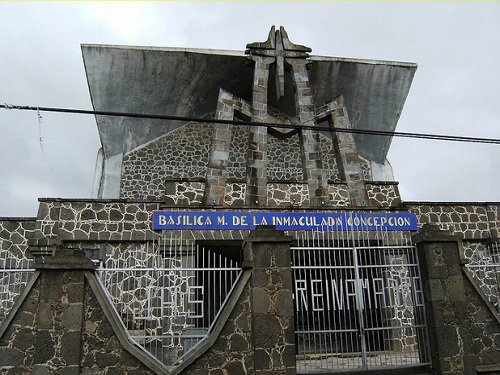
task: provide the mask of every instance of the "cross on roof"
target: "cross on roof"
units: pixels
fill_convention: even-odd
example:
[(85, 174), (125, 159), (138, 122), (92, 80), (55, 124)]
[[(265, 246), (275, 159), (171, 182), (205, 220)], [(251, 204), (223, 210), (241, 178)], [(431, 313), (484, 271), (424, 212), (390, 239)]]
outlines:
[(285, 58), (308, 58), (308, 52), (312, 51), (310, 48), (292, 43), (289, 39), (287, 34), (283, 26), (280, 26), (280, 29), (276, 31), (273, 25), (265, 42), (256, 42), (247, 44), (245, 53), (253, 55), (268, 57), (274, 57), (276, 64), (276, 86), (277, 98), (279, 99), (284, 96), (284, 64)]

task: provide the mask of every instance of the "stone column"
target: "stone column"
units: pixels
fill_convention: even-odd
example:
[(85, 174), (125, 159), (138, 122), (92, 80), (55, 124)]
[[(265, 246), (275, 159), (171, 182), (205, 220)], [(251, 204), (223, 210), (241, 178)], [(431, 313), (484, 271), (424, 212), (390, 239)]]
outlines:
[[(304, 175), (307, 181), (309, 190), (311, 206), (323, 206), (327, 204), (329, 200), (327, 181), (323, 168), (319, 136), (319, 132), (307, 129), (301, 130), (301, 140)], [(286, 59), (287, 63), (292, 65), (296, 100), (296, 110), (300, 120), (300, 124), (308, 126), (314, 126), (314, 104), (307, 71), (306, 67), (307, 61), (304, 59)]]
[[(227, 166), (229, 158), (231, 139), (231, 124), (214, 123), (214, 130), (210, 155), (207, 169), (205, 193), (204, 196), (204, 204), (208, 206), (217, 205), (219, 206), (224, 204), (224, 197), (227, 178)], [(216, 118), (220, 120), (234, 120), (235, 101), (233, 95), (221, 89), (219, 95), (217, 105)]]
[(459, 253), (460, 239), (455, 235), (441, 231), (437, 226), (425, 225), (419, 233), (414, 236), (414, 241), (417, 245), (420, 259), (430, 340), (432, 362), (436, 374), (476, 374), (474, 356), (469, 354), (471, 345), (471, 339), (466, 320), (467, 312), (467, 307), (464, 280)]
[[(334, 135), (334, 145), (337, 157), (337, 162), (340, 172), (347, 184), (351, 199), (352, 205), (359, 207), (368, 206), (369, 202), (366, 190), (365, 183), (362, 171), (361, 164), (354, 138), (352, 133), (342, 132), (336, 132)], [(343, 96), (339, 96), (336, 100), (336, 110), (331, 113), (331, 121), (330, 125), (335, 129), (351, 129), (351, 125), (349, 119)]]
[(255, 374), (296, 374), (294, 311), (292, 295), (293, 291), (290, 255), (290, 238), (283, 235), (283, 231), (277, 231), (272, 227), (263, 226), (254, 230), (246, 240), (243, 248), (245, 259), (243, 266), (249, 268), (253, 268), (250, 284), (251, 288), (250, 303), (252, 334), (252, 343), (254, 354), (254, 364)]
[[(263, 207), (267, 206), (267, 127), (251, 126), (249, 134), (249, 145), (247, 161), (247, 179), (246, 204), (250, 206)], [(268, 118), (267, 99), (268, 101), (268, 89), (269, 67), (275, 58), (256, 56), (249, 57), (255, 61), (254, 76), (252, 98), (252, 121), (257, 122), (267, 122)]]
[(53, 251), (54, 256), (42, 256), (38, 255), (35, 247), (32, 252), (35, 256), (35, 268), (41, 272), (39, 279), (39, 298), (38, 313), (34, 325), (35, 344), (34, 361), (32, 371), (35, 375), (53, 373), (80, 374), (80, 355), (82, 351), (82, 332), (84, 321), (84, 275), (83, 270), (93, 270), (95, 267), (83, 253), (69, 250), (59, 251), (57, 249)]

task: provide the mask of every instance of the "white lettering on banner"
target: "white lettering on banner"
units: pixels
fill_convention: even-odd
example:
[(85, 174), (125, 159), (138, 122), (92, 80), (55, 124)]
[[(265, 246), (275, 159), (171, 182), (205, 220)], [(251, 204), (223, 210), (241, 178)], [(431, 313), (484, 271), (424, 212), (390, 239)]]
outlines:
[[(301, 279), (295, 279), (296, 306), (296, 310), (299, 311), (301, 307), (306, 313), (310, 308), (315, 312), (320, 311), (349, 310), (354, 307), (359, 310), (384, 307), (395, 307), (410, 303), (416, 306), (423, 306), (423, 296), (422, 285), (420, 277), (404, 277), (398, 278), (366, 278), (357, 280), (356, 286), (356, 279), (334, 279), (330, 280), (314, 279), (305, 280)], [(360, 298), (356, 298), (357, 293), (359, 293)]]
[(416, 216), (410, 213), (310, 213), (259, 212), (207, 211), (154, 211), (153, 216), (153, 229), (158, 230), (177, 229), (175, 230), (192, 229), (214, 230), (253, 229), (260, 225), (273, 225), (282, 230), (313, 230), (326, 228), (342, 230), (377, 230), (381, 228), (388, 230), (416, 230), (418, 226)]

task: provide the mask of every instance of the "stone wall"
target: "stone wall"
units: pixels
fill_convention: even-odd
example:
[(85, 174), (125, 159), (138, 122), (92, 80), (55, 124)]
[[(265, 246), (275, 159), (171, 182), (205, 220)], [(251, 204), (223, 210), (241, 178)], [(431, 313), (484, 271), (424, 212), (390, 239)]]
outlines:
[(154, 373), (130, 354), (124, 350), (106, 318), (91, 289), (84, 281), (85, 277), (82, 271), (52, 270), (42, 272), (19, 308), (19, 312), (12, 320), (1, 336), (0, 343), (0, 373), (5, 374), (33, 374), (37, 375), (54, 374), (68, 375), (75, 374), (133, 374), (142, 375)]
[[(22, 292), (31, 276), (32, 272), (28, 271), (32, 266), (32, 262), (28, 254), (28, 241), (32, 238), (35, 227), (35, 218), (0, 218), (0, 326), (6, 318), (14, 305), (16, 299)], [(3, 270), (8, 270), (8, 272), (3, 272)]]
[[(289, 246), (290, 239), (271, 229), (263, 232), (258, 229), (249, 237), (244, 259), (247, 277), (244, 281), (242, 291), (235, 294), (235, 303), (227, 316), (225, 310), (221, 316), (222, 331), (213, 337), (210, 346), (198, 352), (194, 358), (185, 357), (189, 364), (178, 370), (175, 366), (169, 369), (163, 364), (152, 359), (136, 346), (131, 344), (108, 299), (114, 296), (102, 297), (110, 291), (103, 290), (92, 273), (95, 266), (84, 254), (87, 250), (100, 249), (100, 259), (108, 258), (115, 268), (127, 263), (155, 267), (156, 258), (144, 256), (144, 242), (108, 240), (90, 240), (90, 235), (67, 238), (67, 231), (59, 232), (50, 231), (47, 235), (62, 234), (66, 240), (53, 246), (51, 251), (42, 256), (35, 252), (35, 279), (27, 288), (15, 311), (0, 328), (0, 372), (8, 374), (154, 374), (178, 373), (193, 374), (223, 374), (234, 375), (245, 373), (268, 374), (295, 374), (294, 326)], [(118, 300), (137, 299), (137, 305), (146, 303), (139, 280), (124, 280), (114, 288), (114, 293), (120, 293)], [(72, 202), (44, 202), (56, 205), (52, 208), (59, 211), (69, 210), (73, 216), (61, 221), (56, 220), (57, 215), (46, 215), (57, 223), (46, 228), (67, 227), (65, 220), (80, 218), (90, 203), (77, 205)], [(105, 212), (118, 208), (108, 201)], [(94, 206), (100, 213), (104, 207)]]
[(425, 226), (415, 238), (418, 244), (422, 265), (424, 285), (426, 293), (426, 305), (433, 365), (437, 374), (450, 375), (461, 374), (474, 375), (480, 371), (494, 374), (500, 372), (500, 360), (498, 354), (500, 350), (500, 321), (488, 307), (488, 303), (480, 294), (466, 274), (460, 252), (461, 242), (457, 236), (440, 230), (438, 226)]
[(500, 221), (498, 213), (500, 205), (497, 203), (492, 204), (484, 203), (433, 203), (405, 202), (404, 205), (408, 207), (409, 211), (417, 215), (419, 226), (421, 227), (426, 224), (430, 224), (437, 225), (440, 229), (462, 235), (462, 239), (480, 239), (497, 238), (500, 227)]
[(298, 133), (291, 136), (284, 139), (282, 139), (269, 135), (267, 139), (267, 156), (268, 160), (267, 171), (267, 177), (269, 181), (302, 181), (304, 177), (302, 169), (300, 139)]
[(68, 200), (41, 200), (34, 235), (35, 240), (46, 238), (56, 238), (61, 241), (68, 240), (78, 241), (141, 240), (154, 238), (155, 234), (151, 229), (151, 218), (152, 212), (160, 208), (160, 203), (113, 201), (98, 200), (90, 201)]
[(394, 207), (400, 206), (401, 202), (401, 199), (398, 188), (398, 182), (382, 182), (384, 183), (367, 182), (366, 187), (370, 206), (379, 208)]
[(172, 179), (197, 178), (204, 177), (206, 173), (211, 144), (213, 129), (212, 124), (190, 123), (152, 142), (130, 152), (123, 157), (121, 188), (120, 197), (135, 199), (154, 199), (161, 198), (165, 193), (165, 182)]

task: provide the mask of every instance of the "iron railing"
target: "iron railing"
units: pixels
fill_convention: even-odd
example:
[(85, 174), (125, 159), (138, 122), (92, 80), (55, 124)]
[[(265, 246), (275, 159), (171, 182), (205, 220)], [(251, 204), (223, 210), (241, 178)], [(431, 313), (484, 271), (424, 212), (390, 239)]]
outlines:
[(242, 272), (238, 262), (215, 251), (209, 250), (197, 245), (194, 242), (162, 237), (158, 242), (147, 243), (143, 246), (126, 249), (115, 249), (109, 253), (96, 273), (131, 339), (139, 346), (167, 366), (173, 366), (181, 361), (202, 342), (207, 338)]
[(27, 284), (35, 270), (33, 268), (33, 261), (27, 257), (23, 252), (19, 251), (15, 252), (4, 249), (0, 249), (0, 326), (1, 326), (12, 309), (17, 299), (25, 289)]
[(417, 253), (406, 232), (331, 231), (327, 229), (323, 231), (297, 233), (295, 245), (291, 247), (295, 289), (297, 371), (301, 373), (336, 372), (426, 365), (430, 363), (428, 351), (428, 341), (422, 284)]
[(500, 242), (494, 242), (486, 246), (481, 243), (473, 243), (464, 245), (468, 248), (465, 252), (466, 256), (469, 255), (466, 266), (479, 286), (479, 287), (486, 297), (488, 302), (492, 305), (493, 309), (500, 314)]

